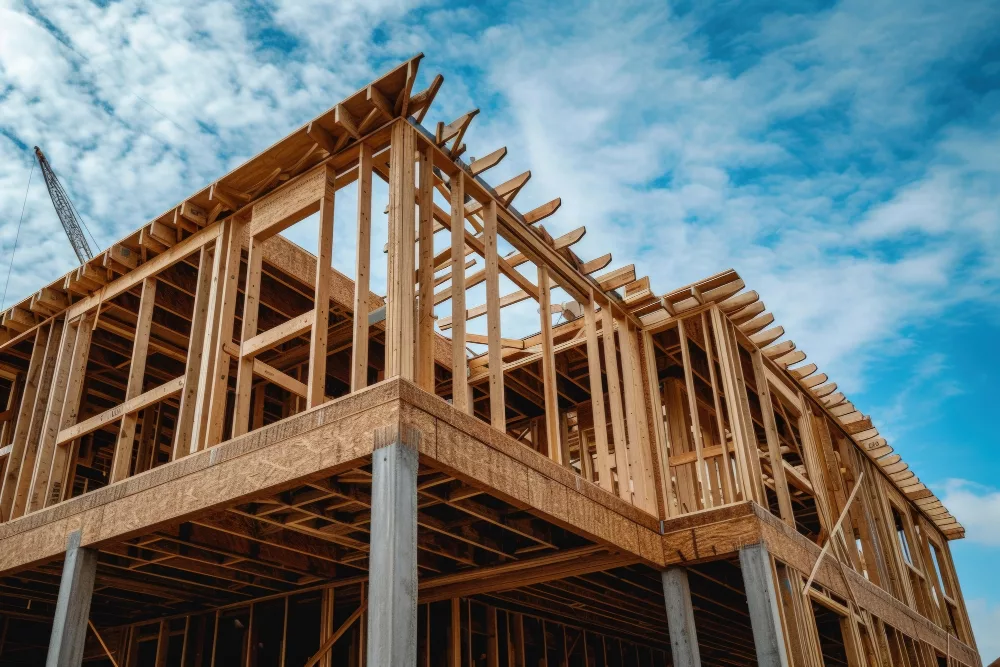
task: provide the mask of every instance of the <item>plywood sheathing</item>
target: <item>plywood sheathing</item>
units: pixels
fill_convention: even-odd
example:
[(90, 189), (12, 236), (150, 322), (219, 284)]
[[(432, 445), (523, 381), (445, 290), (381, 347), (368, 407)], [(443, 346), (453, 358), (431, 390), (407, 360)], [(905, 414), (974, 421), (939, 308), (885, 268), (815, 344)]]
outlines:
[(81, 529), (84, 547), (120, 540), (236, 504), (244, 499), (283, 490), (303, 481), (356, 467), (370, 456), (376, 431), (400, 423), (419, 430), (421, 459), (556, 524), (632, 556), (635, 561), (661, 567), (663, 559), (657, 520), (548, 459), (404, 380), (394, 378), (212, 448), (4, 524), (0, 524), (0, 573), (8, 573), (62, 556), (69, 533)]

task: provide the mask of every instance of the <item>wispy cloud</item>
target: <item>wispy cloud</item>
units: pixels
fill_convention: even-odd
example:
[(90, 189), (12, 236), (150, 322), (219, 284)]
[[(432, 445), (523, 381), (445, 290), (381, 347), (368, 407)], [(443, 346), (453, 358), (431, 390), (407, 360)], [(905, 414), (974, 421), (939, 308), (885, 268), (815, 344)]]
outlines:
[[(765, 11), (745, 6), (739, 26), (725, 19), (731, 9), (683, 11), (662, 4), (580, 3), (567, 12), (532, 3), (493, 7), (428, 7), (400, 0), (371, 3), (284, 2), (235, 5), (219, 1), (147, 4), (133, 0), (103, 6), (82, 2), (5, 2), (0, 58), (5, 85), (0, 158), (0, 241), (9, 250), (28, 163), (26, 148), (38, 142), (47, 150), (88, 222), (106, 244), (310, 117), (393, 61), (422, 49), (448, 78), (438, 108), (446, 117), (477, 105), (488, 109), (467, 137), (474, 155), (507, 143), (512, 155), (490, 177), (501, 180), (529, 167), (535, 176), (520, 198), (523, 209), (560, 194), (565, 210), (548, 224), (558, 233), (586, 223), (583, 253), (597, 256), (610, 248), (665, 290), (733, 265), (760, 290), (789, 333), (848, 390), (863, 387), (865, 363), (910, 324), (964, 299), (994, 299), (1000, 246), (998, 141), (988, 127), (999, 106), (993, 97), (946, 83), (960, 67), (976, 74), (995, 9), (975, 2), (956, 12), (950, 5), (846, 2), (821, 11)], [(34, 189), (26, 214), (33, 234), (21, 243), (12, 293), (24, 294), (74, 263), (42, 189)]]
[(946, 59), (975, 68), (989, 8), (972, 7), (960, 18), (945, 7), (849, 3), (811, 14), (747, 14), (750, 28), (726, 39), (709, 30), (721, 17), (627, 4), (576, 6), (568, 21), (536, 7), (518, 6), (510, 21), (493, 25), (479, 41), (453, 45), (459, 56), (480, 68), (499, 108), (469, 138), (485, 151), (502, 141), (515, 146), (501, 178), (529, 165), (536, 177), (522, 198), (539, 203), (556, 192), (564, 197), (565, 213), (550, 224), (561, 232), (586, 222), (590, 233), (581, 246), (594, 255), (610, 247), (665, 289), (733, 265), (758, 288), (797, 341), (848, 389), (861, 388), (868, 356), (909, 324), (968, 298), (994, 298), (997, 240), (1000, 173), (988, 158), (994, 138), (988, 119), (997, 101), (963, 94), (964, 113), (945, 113), (938, 100), (943, 83), (927, 71)]
[[(220, 1), (156, 3), (128, 0), (109, 4), (85, 2), (23, 2), (0, 0), (0, 193), (0, 244), (7, 264), (31, 160), (30, 146), (42, 146), (97, 239), (105, 246), (258, 151), (353, 90), (401, 55), (388, 50), (378, 53), (370, 47), (376, 27), (388, 19), (402, 20), (405, 3), (365, 4), (363, 10), (328, 6), (323, 23), (307, 23), (301, 3), (271, 5), (235, 4)], [(62, 274), (76, 263), (40, 180), (36, 180), (29, 196), (24, 228), (31, 231), (20, 239), (10, 293), (17, 299)], [(338, 46), (318, 52), (319, 43)], [(276, 59), (275, 48), (286, 55)]]
[(966, 529), (966, 539), (972, 542), (994, 547), (1000, 547), (1000, 489), (993, 488), (964, 479), (949, 479), (943, 485), (942, 501), (963, 525)]

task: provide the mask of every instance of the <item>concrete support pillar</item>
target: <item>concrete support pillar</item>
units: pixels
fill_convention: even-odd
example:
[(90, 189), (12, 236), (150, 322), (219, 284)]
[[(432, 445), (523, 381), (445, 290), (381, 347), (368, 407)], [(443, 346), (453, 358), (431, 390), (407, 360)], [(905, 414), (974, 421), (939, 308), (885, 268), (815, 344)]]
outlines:
[(759, 667), (788, 667), (788, 657), (786, 652), (770, 555), (765, 545), (763, 543), (740, 548), (740, 561), (748, 604), (758, 663)]
[(673, 667), (701, 667), (701, 662), (687, 571), (684, 567), (672, 567), (661, 573), (671, 646)]
[(375, 449), (372, 456), (373, 466), (369, 571), (367, 664), (373, 666), (415, 667), (417, 654), (417, 477), (419, 432), (406, 428), (379, 431), (376, 435)]
[(97, 549), (80, 547), (82, 533), (78, 530), (71, 534), (69, 538), (55, 611), (53, 626), (47, 658), (46, 667), (79, 667), (82, 663), (90, 607), (96, 572), (97, 556)]

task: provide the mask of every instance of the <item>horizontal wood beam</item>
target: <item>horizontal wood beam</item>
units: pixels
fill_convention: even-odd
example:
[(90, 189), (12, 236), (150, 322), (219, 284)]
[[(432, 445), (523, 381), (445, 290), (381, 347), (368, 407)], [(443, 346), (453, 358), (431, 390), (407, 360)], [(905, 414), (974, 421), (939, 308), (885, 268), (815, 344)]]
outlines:
[(153, 277), (161, 271), (184, 259), (217, 238), (221, 232), (221, 225), (211, 225), (195, 233), (169, 249), (143, 264), (133, 271), (110, 283), (98, 292), (71, 305), (66, 312), (67, 319), (71, 320), (98, 306), (104, 301), (108, 301), (142, 283), (146, 278)]
[(259, 334), (242, 343), (240, 353), (242, 357), (254, 356), (260, 353), (306, 333), (311, 330), (315, 316), (315, 311), (311, 310), (269, 330)]
[(57, 445), (63, 445), (91, 432), (95, 431), (125, 416), (139, 411), (180, 392), (184, 385), (184, 376), (180, 376), (166, 383), (133, 398), (119, 405), (75, 425), (60, 431), (57, 438)]
[(253, 364), (253, 373), (264, 378), (270, 382), (298, 396), (305, 398), (307, 397), (307, 385), (255, 358)]
[(559, 579), (593, 573), (633, 564), (640, 561), (634, 556), (622, 553), (608, 553), (602, 545), (558, 552), (550, 556), (490, 567), (486, 567), (455, 574), (422, 579), (419, 584), (419, 602), (426, 603), (471, 595), (521, 588)]

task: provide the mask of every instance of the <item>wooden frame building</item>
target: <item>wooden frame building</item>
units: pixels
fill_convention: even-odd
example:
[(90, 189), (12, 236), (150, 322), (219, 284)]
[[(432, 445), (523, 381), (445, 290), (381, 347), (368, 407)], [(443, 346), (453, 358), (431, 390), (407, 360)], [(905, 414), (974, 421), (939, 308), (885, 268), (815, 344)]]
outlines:
[[(464, 139), (477, 110), (446, 124), (425, 121), (443, 78), (417, 91), (417, 55), (80, 267), (2, 314), (0, 332), (0, 664), (181, 667), (281, 667), (409, 665), (460, 667), (712, 665), (937, 667), (980, 664), (948, 545), (964, 530), (853, 405), (784, 335), (757, 295), (731, 270), (661, 296), (630, 265), (610, 268), (612, 257), (580, 258), (573, 249), (584, 229), (553, 238), (541, 223), (559, 210), (559, 198), (522, 213), (514, 203), (531, 172), (493, 186), (486, 175), (508, 151), (467, 159)], [(356, 235), (353, 274), (332, 269), (335, 206), (347, 199)], [(280, 234), (308, 218), (316, 224), (315, 256)], [(515, 305), (534, 319), (531, 336), (511, 336)], [(389, 208), (373, 207), (373, 187), (387, 188)], [(386, 276), (384, 296), (371, 291), (373, 275)], [(485, 317), (485, 335), (470, 331)]]

